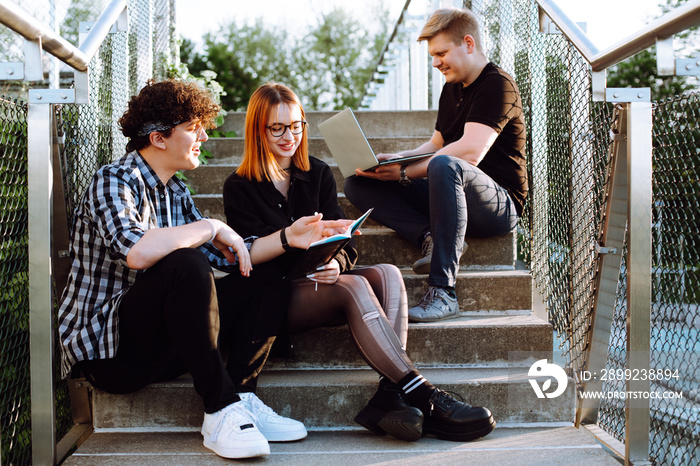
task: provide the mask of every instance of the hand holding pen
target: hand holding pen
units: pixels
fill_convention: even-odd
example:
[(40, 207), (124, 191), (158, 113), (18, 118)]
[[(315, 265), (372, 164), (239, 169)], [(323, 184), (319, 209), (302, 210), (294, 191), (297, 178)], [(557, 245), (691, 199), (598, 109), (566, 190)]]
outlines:
[(340, 266), (337, 260), (332, 259), (328, 264), (318, 267), (314, 273), (307, 275), (307, 278), (315, 282), (316, 284), (316, 291), (318, 283), (327, 284), (334, 284), (337, 280), (340, 274)]

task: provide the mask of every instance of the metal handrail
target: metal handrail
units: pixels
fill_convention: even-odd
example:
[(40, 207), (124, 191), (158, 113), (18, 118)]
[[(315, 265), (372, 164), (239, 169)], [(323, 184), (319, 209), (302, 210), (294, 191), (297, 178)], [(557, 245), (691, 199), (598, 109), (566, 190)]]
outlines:
[(614, 45), (602, 51), (597, 48), (579, 26), (571, 20), (553, 0), (536, 0), (539, 6), (591, 65), (593, 71), (601, 71), (626, 59), (637, 53), (650, 47), (656, 43), (657, 39), (666, 39), (693, 26), (700, 24), (700, 0), (692, 0), (648, 24), (637, 32)]
[[(384, 57), (388, 51), (390, 45), (398, 33), (399, 27), (403, 23), (404, 17), (409, 6), (412, 0), (406, 0), (398, 19), (395, 24), (394, 28), (392, 32), (385, 42), (384, 46), (374, 67), (374, 71), (378, 70), (384, 61)], [(374, 73), (369, 76), (368, 83), (372, 82)]]
[(18, 5), (8, 0), (0, 0), (0, 22), (30, 41), (41, 41), (41, 48), (78, 71), (87, 72), (89, 63), (113, 25), (127, 6), (129, 0), (112, 0), (106, 8), (79, 49), (64, 39), (58, 34), (38, 21)]

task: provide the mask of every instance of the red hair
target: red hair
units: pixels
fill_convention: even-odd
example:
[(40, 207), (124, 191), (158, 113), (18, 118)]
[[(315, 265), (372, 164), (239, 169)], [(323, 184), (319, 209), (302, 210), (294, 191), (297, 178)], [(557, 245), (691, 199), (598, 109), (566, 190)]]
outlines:
[[(283, 170), (279, 165), (273, 155), (267, 140), (266, 133), (267, 120), (272, 109), (280, 105), (296, 106), (300, 109), (302, 118), (306, 120), (304, 111), (300, 101), (293, 91), (284, 85), (276, 83), (269, 83), (259, 87), (253, 94), (250, 99), (246, 115), (244, 145), (244, 158), (236, 173), (240, 176), (250, 180), (269, 181), (283, 178)], [(292, 159), (292, 164), (302, 171), (308, 171), (310, 167), (308, 155), (308, 130), (304, 130), (300, 144)]]

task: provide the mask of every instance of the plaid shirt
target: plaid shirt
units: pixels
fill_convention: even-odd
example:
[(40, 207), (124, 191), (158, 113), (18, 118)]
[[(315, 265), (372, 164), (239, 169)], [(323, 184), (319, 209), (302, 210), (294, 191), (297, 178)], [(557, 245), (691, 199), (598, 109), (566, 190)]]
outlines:
[[(129, 251), (148, 229), (188, 224), (203, 219), (186, 186), (174, 176), (164, 185), (141, 155), (134, 151), (117, 161), (103, 167), (96, 173), (76, 210), (71, 233), (70, 253), (72, 261), (71, 273), (64, 291), (58, 316), (62, 355), (62, 377), (66, 376), (75, 362), (85, 360), (114, 358), (118, 346), (118, 308), (122, 296), (142, 272), (127, 267), (126, 258)], [(225, 271), (237, 270), (237, 266), (228, 262), (220, 251), (208, 242), (199, 247), (207, 256), (212, 266)], [(246, 242), (249, 249), (254, 238), (247, 238)]]

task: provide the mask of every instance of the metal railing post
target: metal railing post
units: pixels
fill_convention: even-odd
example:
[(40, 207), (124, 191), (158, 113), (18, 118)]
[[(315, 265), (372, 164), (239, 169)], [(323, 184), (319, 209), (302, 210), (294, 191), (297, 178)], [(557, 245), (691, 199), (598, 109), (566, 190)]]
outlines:
[[(651, 273), (652, 176), (652, 111), (650, 102), (632, 102), (627, 104), (628, 148), (628, 246), (627, 269), (627, 333), (628, 369), (648, 373), (650, 366)], [(649, 429), (650, 425), (649, 412), (650, 403), (647, 397), (626, 397), (626, 464), (649, 464)], [(649, 393), (650, 384), (647, 378), (636, 379), (631, 377), (626, 381), (628, 393)]]
[[(598, 273), (594, 284), (596, 292), (594, 296), (594, 300), (590, 334), (588, 340), (588, 354), (585, 370), (592, 374), (602, 374), (607, 362), (620, 268), (628, 217), (627, 211), (628, 199), (628, 186), (627, 171), (628, 149), (627, 144), (628, 134), (626, 112), (616, 109), (612, 131), (611, 152), (611, 165), (609, 173), (605, 219), (599, 239)], [(576, 425), (591, 425), (597, 422), (601, 399), (594, 397), (584, 397), (579, 402), (576, 419)], [(582, 391), (587, 392), (601, 392), (603, 387), (603, 381), (599, 376), (594, 379), (580, 382)]]
[(29, 311), (31, 368), (31, 391), (32, 461), (34, 465), (55, 464), (55, 414), (53, 374), (53, 321), (52, 314), (53, 304), (51, 260), (51, 215), (53, 175), (51, 157), (51, 117), (52, 104), (28, 104), (28, 179), (29, 251)]

